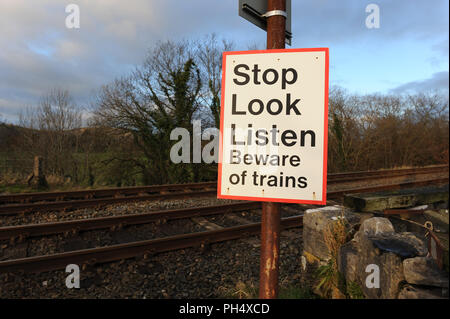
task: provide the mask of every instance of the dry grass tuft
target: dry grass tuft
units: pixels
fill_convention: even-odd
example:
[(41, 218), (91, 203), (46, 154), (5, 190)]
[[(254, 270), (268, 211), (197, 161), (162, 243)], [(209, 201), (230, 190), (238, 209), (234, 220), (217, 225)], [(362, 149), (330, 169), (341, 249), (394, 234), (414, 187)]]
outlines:
[(327, 247), (330, 254), (330, 258), (327, 264), (318, 268), (317, 275), (319, 282), (316, 287), (324, 297), (342, 298), (345, 295), (340, 292), (343, 285), (343, 280), (341, 275), (338, 270), (337, 262), (340, 248), (343, 244), (347, 242), (349, 234), (349, 227), (342, 213), (337, 220), (329, 225), (325, 230), (323, 235), (325, 244)]

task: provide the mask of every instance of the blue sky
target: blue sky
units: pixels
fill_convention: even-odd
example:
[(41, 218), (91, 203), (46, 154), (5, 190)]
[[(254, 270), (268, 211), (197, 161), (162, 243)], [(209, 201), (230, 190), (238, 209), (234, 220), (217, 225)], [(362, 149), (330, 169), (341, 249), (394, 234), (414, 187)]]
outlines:
[[(148, 50), (160, 40), (198, 39), (214, 31), (218, 37), (234, 41), (236, 50), (244, 50), (251, 46), (265, 47), (266, 33), (238, 16), (238, 0), (70, 0), (0, 0), (0, 117), (14, 123), (23, 107), (36, 105), (40, 96), (55, 86), (67, 88), (80, 104), (86, 103), (100, 86), (128, 73), (134, 66), (142, 62)], [(330, 47), (330, 85), (338, 85), (355, 93), (404, 93), (437, 89), (448, 92), (448, 20), (449, 1), (445, 0), (406, 0), (386, 1), (342, 0), (292, 0), (292, 22), (293, 39), (292, 48), (309, 47)], [(65, 6), (72, 3), (79, 4), (81, 23), (80, 29), (66, 29), (65, 24)], [(371, 3), (377, 4), (380, 9), (380, 29), (368, 29), (365, 24), (366, 16), (365, 7)]]

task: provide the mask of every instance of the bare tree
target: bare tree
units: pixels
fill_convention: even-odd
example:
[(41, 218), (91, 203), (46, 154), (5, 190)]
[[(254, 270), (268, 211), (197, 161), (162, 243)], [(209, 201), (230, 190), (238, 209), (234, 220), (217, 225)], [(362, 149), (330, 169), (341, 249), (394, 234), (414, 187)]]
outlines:
[(176, 43), (168, 41), (161, 43), (149, 52), (147, 59), (130, 76), (119, 79), (110, 85), (104, 86), (100, 93), (98, 101), (98, 108), (95, 113), (100, 124), (109, 126), (124, 130), (132, 134), (135, 142), (142, 151), (143, 156), (135, 158), (115, 158), (122, 161), (132, 161), (137, 166), (141, 168), (145, 183), (163, 183), (167, 182), (196, 180), (197, 176), (193, 176), (193, 167), (185, 165), (174, 166), (170, 160), (170, 132), (176, 127), (185, 128), (192, 132), (191, 123), (200, 108), (199, 97), (202, 86), (200, 71), (194, 59), (194, 48), (191, 42), (185, 41)]
[(203, 89), (202, 100), (203, 104), (209, 106), (209, 111), (213, 118), (213, 123), (217, 129), (220, 125), (220, 106), (221, 90), (222, 68), (222, 53), (225, 51), (230, 51), (234, 46), (232, 42), (224, 39), (220, 42), (215, 34), (207, 35), (204, 40), (198, 43), (198, 57), (200, 68), (202, 72), (203, 83), (208, 84)]
[(77, 167), (74, 158), (75, 148), (77, 144), (74, 140), (73, 130), (81, 127), (82, 123), (81, 117), (82, 115), (81, 111), (75, 104), (72, 98), (67, 90), (56, 88), (42, 96), (36, 108), (32, 108), (28, 107), (25, 111), (19, 114), (19, 124), (25, 128), (23, 136), (24, 140), (23, 151), (31, 156), (39, 155), (44, 157), (47, 169), (51, 175), (52, 174), (63, 177), (68, 176), (76, 179), (77, 173)]

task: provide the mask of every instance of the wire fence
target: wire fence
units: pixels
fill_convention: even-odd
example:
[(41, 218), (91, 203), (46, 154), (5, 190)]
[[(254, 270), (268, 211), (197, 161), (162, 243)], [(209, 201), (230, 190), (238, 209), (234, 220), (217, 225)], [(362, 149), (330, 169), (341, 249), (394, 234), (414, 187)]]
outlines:
[(8, 180), (10, 179), (14, 180), (19, 179), (24, 179), (32, 173), (34, 162), (34, 158), (16, 158), (1, 156), (0, 159), (0, 178), (4, 180)]

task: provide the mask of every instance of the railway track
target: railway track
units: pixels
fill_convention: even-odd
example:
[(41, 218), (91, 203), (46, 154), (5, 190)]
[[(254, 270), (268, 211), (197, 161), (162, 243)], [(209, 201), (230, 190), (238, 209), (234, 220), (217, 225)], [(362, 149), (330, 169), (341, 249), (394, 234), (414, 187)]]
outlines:
[[(257, 235), (260, 231), (261, 223), (252, 223), (250, 224), (225, 228), (218, 230), (200, 232), (183, 235), (179, 235), (162, 238), (89, 249), (68, 252), (50, 255), (31, 257), (0, 262), (0, 272), (40, 272), (63, 269), (69, 264), (86, 265), (91, 265), (131, 258), (141, 256), (145, 258), (153, 254), (194, 247), (201, 247), (209, 244)], [(281, 220), (281, 228), (286, 229), (301, 226), (303, 220), (302, 216), (286, 217)]]
[[(42, 256), (30, 257), (4, 261), (0, 262), (0, 272), (20, 271), (27, 272), (41, 272), (64, 268), (68, 263), (75, 263), (81, 265), (101, 263), (174, 250), (201, 246), (212, 243), (246, 237), (258, 234), (260, 230), (260, 222), (212, 231), (207, 231), (163, 238), (74, 251)], [(71, 221), (7, 227), (0, 228), (0, 239), (6, 239), (17, 238), (22, 239), (35, 236), (109, 228), (120, 228), (124, 226), (149, 223), (159, 220), (177, 219), (220, 214), (260, 208), (260, 203), (255, 202), (233, 204), (163, 211), (124, 216), (118, 216)], [(419, 181), (350, 189), (341, 191), (333, 191), (328, 193), (328, 198), (339, 198), (346, 194), (400, 189), (425, 186), (444, 183), (448, 183), (448, 178), (440, 178)], [(282, 224), (283, 228), (302, 227), (302, 215), (283, 219)]]
[[(40, 211), (50, 211), (76, 209), (105, 206), (104, 205), (141, 201), (173, 199), (180, 199), (204, 196), (212, 196), (216, 194), (216, 182), (162, 185), (136, 187), (92, 190), (65, 192), (35, 193), (4, 195), (0, 195), (0, 211), (0, 215), (10, 215)], [(422, 168), (359, 172), (328, 174), (328, 185), (368, 180), (372, 180), (417, 175), (448, 172), (448, 165), (435, 166)]]
[[(160, 221), (164, 221), (202, 216), (207, 216), (262, 208), (260, 202), (245, 202), (230, 204), (158, 211), (146, 213), (124, 215), (85, 219), (46, 223), (0, 227), (0, 240), (21, 241), (26, 238), (54, 234), (72, 233), (74, 234), (83, 231), (95, 230), (111, 228), (112, 229), (120, 229), (127, 226), (143, 224)], [(394, 184), (350, 189), (339, 191), (332, 191), (328, 193), (328, 199), (336, 199), (340, 198), (346, 194), (351, 194), (365, 192), (371, 192), (400, 189), (425, 186), (443, 183), (447, 182), (447, 179), (433, 179), (423, 181)]]
[(246, 202), (239, 203), (220, 205), (168, 210), (156, 211), (147, 213), (124, 215), (96, 218), (85, 219), (48, 223), (2, 227), (0, 229), (0, 240), (8, 240), (13, 241), (16, 239), (22, 240), (26, 238), (46, 235), (66, 233), (76, 233), (82, 231), (105, 229), (120, 229), (127, 226), (143, 224), (160, 221), (165, 221), (179, 219), (230, 213), (261, 208), (261, 203), (257, 202)]

